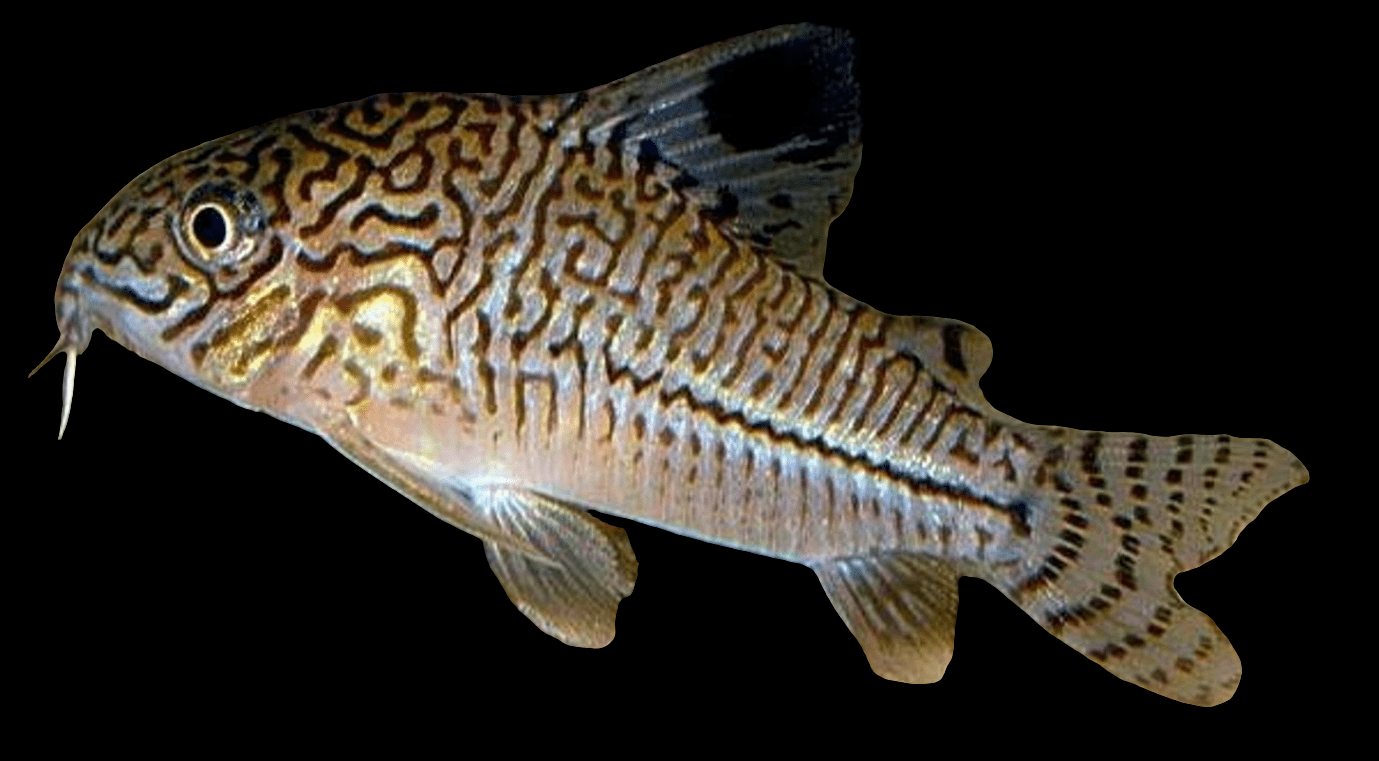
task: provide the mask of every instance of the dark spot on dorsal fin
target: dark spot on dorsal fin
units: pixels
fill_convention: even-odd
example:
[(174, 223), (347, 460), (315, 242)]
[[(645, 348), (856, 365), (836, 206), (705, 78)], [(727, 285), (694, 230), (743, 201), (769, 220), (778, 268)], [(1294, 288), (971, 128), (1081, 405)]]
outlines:
[(662, 157), (658, 149), (653, 141), (649, 139), (643, 139), (639, 145), (637, 159), (639, 173), (651, 173), (654, 169), (655, 164), (659, 161), (662, 161)]
[(857, 107), (857, 89), (850, 73), (857, 57), (850, 38), (812, 35), (790, 40), (729, 59), (707, 71), (711, 86), (697, 96), (707, 109), (710, 131), (718, 134), (738, 152), (768, 149), (802, 134), (811, 144), (780, 155), (777, 160), (806, 163), (833, 155), (860, 130), (860, 114)]
[(717, 190), (718, 200), (717, 205), (704, 209), (699, 213), (712, 223), (720, 223), (738, 215), (739, 211), (738, 198), (726, 186), (722, 186)]

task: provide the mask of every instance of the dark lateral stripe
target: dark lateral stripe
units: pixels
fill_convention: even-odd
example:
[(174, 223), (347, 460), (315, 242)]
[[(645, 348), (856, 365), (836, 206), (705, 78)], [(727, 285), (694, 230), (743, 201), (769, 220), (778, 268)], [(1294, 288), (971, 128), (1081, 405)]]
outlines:
[[(673, 391), (660, 390), (659, 399), (664, 408), (683, 400), (693, 412), (706, 414), (721, 426), (734, 425), (746, 431), (764, 436), (777, 444), (787, 444), (797, 449), (811, 453), (904, 485), (915, 495), (949, 500), (969, 507), (989, 510), (1005, 515), (1018, 536), (1024, 537), (1030, 535), (1029, 506), (1021, 500), (1005, 504), (978, 495), (958, 484), (944, 483), (902, 472), (889, 463), (875, 462), (863, 455), (854, 454), (824, 441), (822, 435), (807, 440), (795, 433), (776, 430), (769, 422), (753, 422), (746, 419), (743, 413), (726, 409), (720, 403), (696, 399), (688, 388), (682, 387)], [(638, 379), (628, 368), (619, 368), (618, 377), (628, 376), (636, 391), (660, 379), (659, 373), (647, 379)], [(610, 384), (619, 379), (610, 374)]]

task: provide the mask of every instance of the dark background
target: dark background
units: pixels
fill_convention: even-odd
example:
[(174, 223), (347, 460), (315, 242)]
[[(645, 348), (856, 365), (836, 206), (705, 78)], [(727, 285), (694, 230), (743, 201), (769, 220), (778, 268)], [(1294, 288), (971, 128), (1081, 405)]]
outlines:
[[(1332, 370), (1319, 343), (1329, 305), (1319, 290), (1338, 252), (1313, 210), (1315, 159), (1298, 121), (1313, 105), (1298, 51), (1312, 33), (1280, 19), (912, 18), (864, 15), (818, 19), (851, 27), (862, 44), (866, 152), (850, 207), (831, 227), (827, 277), (835, 287), (886, 312), (960, 318), (987, 333), (996, 357), (981, 385), (993, 406), (1029, 423), (1162, 435), (1197, 433), (1269, 438), (1304, 460), (1315, 481), (1271, 504), (1226, 555), (1177, 579), (1178, 591), (1228, 633), (1246, 668), (1237, 697), (1210, 711), (1181, 705), (1120, 681), (1051, 636), (984, 581), (962, 580), (956, 655), (942, 683), (911, 687), (878, 679), (808, 568), (688, 539), (622, 519), (641, 564), (635, 593), (619, 608), (617, 639), (602, 651), (572, 649), (540, 632), (512, 606), (486, 564), (479, 541), (431, 517), (307, 432), (216, 398), (96, 334), (82, 360), (67, 438), (56, 443), (62, 359), (12, 393), (15, 493), (32, 524), (13, 533), (12, 589), (22, 647), (16, 664), (39, 672), (30, 707), (58, 711), (72, 693), (180, 717), (245, 695), (265, 722), (313, 704), (365, 711), (441, 694), (441, 704), (584, 715), (630, 727), (652, 710), (728, 729), (791, 716), (790, 733), (853, 731), (862, 721), (900, 741), (976, 721), (1022, 733), (1035, 721), (1072, 723), (1074, 736), (1154, 717), (1235, 737), (1270, 712), (1303, 710), (1327, 675), (1314, 669), (1322, 631), (1298, 622), (1317, 578), (1298, 574), (1299, 529), (1322, 511), (1318, 370)], [(16, 311), (10, 374), (26, 373), (54, 343), (51, 289), (72, 236), (128, 181), (169, 154), (276, 117), (396, 89), (557, 93), (600, 85), (699, 46), (796, 18), (656, 21), (612, 12), (552, 19), (516, 6), (509, 22), (405, 10), (343, 24), (262, 14), (233, 22), (160, 20), (155, 34), (129, 18), (114, 36), (86, 21), (23, 71), (15, 105), (37, 115), (12, 159), (24, 188), (11, 202)]]

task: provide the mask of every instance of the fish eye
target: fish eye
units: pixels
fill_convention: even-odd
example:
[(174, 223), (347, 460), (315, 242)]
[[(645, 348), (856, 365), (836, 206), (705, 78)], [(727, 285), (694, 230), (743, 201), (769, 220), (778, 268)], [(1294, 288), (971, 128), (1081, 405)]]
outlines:
[(256, 252), (265, 225), (263, 211), (254, 193), (230, 180), (205, 183), (190, 190), (178, 209), (174, 232), (178, 245), (194, 266), (211, 270), (233, 268)]
[(217, 205), (207, 203), (197, 209), (191, 217), (191, 230), (197, 243), (208, 249), (215, 249), (225, 242), (227, 235), (227, 223), (224, 213)]

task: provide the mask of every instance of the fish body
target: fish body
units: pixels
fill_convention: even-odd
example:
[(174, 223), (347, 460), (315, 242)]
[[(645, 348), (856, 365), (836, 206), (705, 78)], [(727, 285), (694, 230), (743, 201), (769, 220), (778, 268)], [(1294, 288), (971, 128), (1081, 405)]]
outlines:
[[(887, 316), (831, 288), (822, 280), (823, 233), (847, 201), (861, 146), (846, 34), (798, 26), (735, 41), (587, 94), (541, 98), (408, 93), (299, 114), (184, 152), (134, 181), (78, 236), (58, 286), (58, 322), (67, 346), (79, 351), (93, 327), (205, 389), (315, 432), (407, 496), (481, 539), (510, 597), (543, 629), (572, 644), (599, 645), (611, 639), (611, 612), (630, 589), (637, 565), (623, 536), (582, 511), (585, 507), (813, 567), (879, 673), (903, 681), (934, 681), (947, 663), (958, 574), (984, 577), (1056, 634), (1122, 676), (1185, 702), (1216, 703), (1231, 695), (1240, 670), (1219, 630), (1172, 593), (1171, 578), (1221, 551), (1266, 501), (1307, 478), (1296, 458), (1267, 440), (1103, 434), (1024, 424), (991, 408), (976, 383), (992, 357), (987, 337), (959, 320)], [(733, 103), (743, 60), (775, 66), (792, 46), (833, 53), (814, 86), (844, 83), (817, 121), (781, 134), (676, 133)], [(754, 150), (771, 154), (744, 173), (735, 157)], [(551, 567), (560, 596), (535, 593)], [(1229, 505), (1212, 510), (1215, 488)]]

